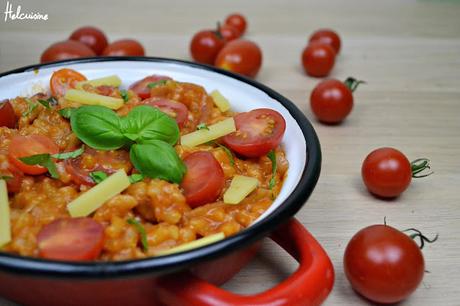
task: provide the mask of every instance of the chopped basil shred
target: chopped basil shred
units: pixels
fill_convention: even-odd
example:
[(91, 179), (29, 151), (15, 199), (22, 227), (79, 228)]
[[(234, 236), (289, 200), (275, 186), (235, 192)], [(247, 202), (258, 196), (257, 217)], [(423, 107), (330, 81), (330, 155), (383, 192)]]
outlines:
[(38, 104), (33, 103), (30, 99), (26, 98), (25, 101), (27, 102), (28, 106), (28, 110), (21, 115), (24, 117), (25, 117), (29, 115), (37, 108)]
[(269, 188), (271, 189), (275, 186), (276, 182), (275, 177), (277, 169), (277, 165), (276, 154), (274, 150), (271, 150), (267, 155), (267, 157), (271, 160), (272, 166), (272, 176), (269, 182)]
[(153, 82), (148, 84), (147, 86), (150, 88), (154, 88), (158, 86), (166, 84), (167, 80), (158, 80), (160, 81)]
[(70, 119), (72, 114), (76, 109), (77, 108), (73, 108), (69, 107), (68, 108), (64, 108), (58, 111), (59, 114), (63, 117), (67, 119)]
[(85, 148), (83, 146), (78, 149), (70, 152), (65, 152), (56, 154), (52, 154), (51, 157), (63, 160), (71, 158), (75, 158), (79, 156), (84, 153)]
[(93, 171), (95, 172), (91, 172), (89, 175), (94, 182), (94, 183), (98, 184), (103, 181), (108, 177), (107, 173), (106, 173), (102, 171)]
[(221, 148), (222, 148), (229, 158), (231, 166), (234, 166), (235, 163), (233, 155), (229, 148), (228, 148), (224, 145), (221, 144), (217, 142), (214, 142), (215, 144)]
[(137, 220), (133, 218), (131, 218), (127, 220), (128, 224), (133, 225), (137, 231), (138, 231), (140, 236), (143, 249), (146, 253), (148, 250), (148, 244), (146, 232), (144, 226)]
[(129, 99), (128, 91), (126, 90), (120, 90), (120, 94), (122, 98), (125, 101), (123, 102), (127, 102)]
[(14, 178), (12, 176), (4, 175), (0, 175), (0, 179), (5, 180), (9, 180)]
[(143, 180), (144, 179), (144, 175), (137, 173), (133, 173), (135, 174), (130, 175), (128, 178), (131, 184), (133, 184)]
[(37, 101), (46, 108), (49, 109), (51, 109), (51, 106), (49, 101), (48, 100), (44, 100), (40, 99)]
[(203, 130), (201, 129), (209, 130), (208, 125), (207, 127), (206, 123), (201, 123), (197, 125), (197, 130)]

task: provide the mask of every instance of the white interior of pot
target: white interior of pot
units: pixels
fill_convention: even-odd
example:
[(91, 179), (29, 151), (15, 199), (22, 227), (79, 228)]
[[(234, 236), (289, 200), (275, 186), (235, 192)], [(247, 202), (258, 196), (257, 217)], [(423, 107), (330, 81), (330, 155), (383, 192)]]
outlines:
[(0, 78), (0, 100), (11, 98), (21, 95), (26, 96), (49, 89), (49, 80), (52, 72), (64, 67), (75, 69), (90, 79), (116, 74), (122, 79), (123, 83), (122, 87), (126, 88), (135, 81), (152, 74), (167, 75), (178, 81), (189, 82), (201, 85), (209, 92), (215, 89), (219, 90), (230, 102), (233, 110), (240, 112), (262, 107), (274, 109), (281, 113), (287, 122), (286, 131), (282, 143), (285, 149), (289, 163), (288, 175), (285, 181), (281, 192), (272, 205), (256, 222), (262, 219), (276, 209), (289, 195), (298, 183), (306, 163), (306, 144), (301, 130), (295, 120), (282, 105), (262, 91), (246, 83), (218, 73), (182, 64), (175, 63), (130, 61), (115, 61), (111, 62), (95, 62), (75, 64), (69, 64), (62, 67), (43, 68), (39, 70), (10, 75)]

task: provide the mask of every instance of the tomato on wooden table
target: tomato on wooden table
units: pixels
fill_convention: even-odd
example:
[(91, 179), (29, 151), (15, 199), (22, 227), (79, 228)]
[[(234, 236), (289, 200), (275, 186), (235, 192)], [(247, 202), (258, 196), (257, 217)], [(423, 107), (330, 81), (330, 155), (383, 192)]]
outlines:
[(285, 120), (281, 114), (271, 109), (266, 109), (263, 108), (237, 114), (234, 118), (236, 127), (236, 132), (227, 135), (222, 138), (223, 142), (231, 149), (242, 156), (249, 157), (259, 157), (264, 155), (279, 145), (285, 132), (286, 126)]
[(188, 118), (188, 110), (186, 106), (182, 103), (167, 99), (157, 97), (153, 97), (142, 101), (142, 104), (150, 105), (159, 109), (166, 114), (176, 120), (179, 127), (182, 127)]
[(13, 108), (10, 102), (7, 99), (0, 102), (0, 127), (16, 128), (17, 118)]
[(340, 50), (341, 46), (341, 40), (338, 34), (334, 31), (330, 29), (319, 29), (312, 34), (309, 40), (310, 44), (312, 42), (318, 42), (327, 44), (331, 46), (334, 50), (336, 54), (338, 54)]
[(239, 36), (242, 36), (245, 32), (247, 27), (247, 23), (246, 18), (242, 15), (238, 13), (236, 13), (229, 15), (225, 20), (225, 24), (229, 25), (235, 28), (236, 28), (239, 33)]
[(418, 286), (422, 280), (425, 269), (424, 259), (418, 245), (410, 237), (398, 230), (387, 225), (373, 225), (363, 229), (353, 236), (346, 248), (344, 256), (344, 271), (353, 288), (359, 293), (372, 301), (380, 303), (396, 303), (408, 297)]
[(45, 50), (42, 54), (40, 59), (40, 63), (44, 63), (62, 60), (76, 58), (87, 57), (91, 57), (96, 56), (96, 53), (90, 48), (86, 45), (78, 41), (70, 40), (58, 42), (53, 44)]
[(144, 48), (141, 43), (135, 40), (131, 39), (121, 39), (111, 43), (106, 47), (102, 53), (103, 56), (145, 56), (145, 52)]
[(149, 88), (149, 84), (164, 80), (171, 80), (171, 78), (166, 76), (156, 75), (150, 75), (130, 85), (129, 89), (136, 93), (141, 99), (145, 99), (150, 97), (150, 92), (151, 88)]
[(219, 52), (225, 45), (225, 40), (221, 36), (219, 32), (211, 30), (204, 30), (195, 34), (192, 39), (190, 43), (190, 53), (193, 59), (197, 62), (211, 65), (215, 63), (214, 62)]
[(184, 158), (184, 162), (187, 168), (187, 171), (180, 186), (184, 189), (184, 194), (186, 198), (188, 205), (193, 208), (215, 201), (219, 196), (225, 184), (225, 178), (223, 170), (219, 163), (210, 152), (202, 151), (192, 153)]
[(218, 54), (215, 62), (215, 66), (251, 77), (255, 77), (261, 68), (262, 62), (262, 52), (258, 45), (251, 41), (247, 40), (238, 39), (229, 42), (225, 46)]
[(92, 260), (97, 259), (103, 248), (104, 236), (104, 227), (100, 224), (92, 219), (87, 217), (78, 218), (58, 219), (44, 226), (38, 234), (37, 240), (40, 256), (47, 259), (75, 261), (82, 260)]
[(28, 165), (20, 161), (19, 158), (33, 156), (31, 155), (44, 154), (46, 153), (51, 154), (56, 154), (59, 152), (59, 148), (54, 141), (50, 138), (46, 136), (40, 135), (31, 135), (25, 136), (17, 135), (12, 138), (9, 147), (8, 155), (10, 162), (20, 170), (27, 174), (34, 175), (44, 174), (48, 171), (47, 168), (37, 165)]
[(95, 27), (87, 26), (79, 28), (72, 33), (69, 38), (71, 40), (78, 41), (86, 45), (94, 51), (98, 55), (102, 54), (103, 50), (105, 49), (108, 44), (107, 38), (103, 31)]
[(71, 88), (75, 88), (76, 84), (79, 82), (87, 80), (85, 76), (78, 72), (72, 69), (64, 68), (54, 72), (50, 79), (50, 89), (53, 96), (64, 96), (67, 90)]
[(322, 43), (316, 42), (312, 42), (303, 50), (301, 58), (303, 67), (306, 73), (311, 76), (316, 77), (323, 77), (328, 75), (334, 66), (335, 60), (336, 55), (334, 49), (330, 45)]

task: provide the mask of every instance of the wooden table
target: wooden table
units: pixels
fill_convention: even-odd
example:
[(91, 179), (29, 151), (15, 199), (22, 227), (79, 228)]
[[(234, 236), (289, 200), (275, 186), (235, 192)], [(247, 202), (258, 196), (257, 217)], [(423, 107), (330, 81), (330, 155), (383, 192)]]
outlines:
[[(0, 21), (0, 72), (38, 62), (41, 52), (52, 42), (64, 39), (77, 27), (86, 24), (101, 26), (112, 40), (124, 37), (133, 37), (144, 43), (148, 55), (189, 59), (188, 45), (193, 33), (203, 28), (209, 28), (232, 11), (241, 11), (249, 19), (249, 31), (246, 37), (257, 42), (264, 51), (264, 63), (257, 80), (275, 89), (296, 103), (313, 123), (321, 140), (323, 155), (322, 174), (316, 189), (307, 204), (297, 215), (323, 245), (333, 260), (336, 272), (336, 284), (325, 305), (370, 305), (354, 293), (343, 275), (342, 258), (345, 246), (354, 233), (365, 226), (382, 222), (385, 215), (388, 223), (398, 228), (417, 227), (430, 236), (439, 233), (440, 241), (424, 249), (427, 271), (423, 283), (413, 296), (400, 305), (460, 305), (460, 258), (460, 212), (458, 192), (460, 181), (460, 3), (453, 1), (306, 1), (214, 1), (210, 0), (180, 1), (133, 1), (129, 2), (81, 0), (77, 1), (12, 1), (22, 6), (23, 11), (36, 11), (49, 14), (49, 21)], [(341, 79), (351, 76), (368, 81), (355, 92), (355, 107), (350, 117), (341, 126), (324, 126), (314, 120), (309, 107), (309, 94), (319, 80), (305, 76), (301, 69), (299, 57), (310, 33), (320, 27), (331, 27), (339, 32), (343, 41), (343, 48), (331, 76)], [(425, 179), (416, 180), (400, 198), (390, 202), (376, 199), (365, 190), (360, 177), (361, 160), (373, 149), (382, 146), (393, 146), (405, 152), (409, 158), (426, 157), (431, 159), (435, 174)], [(267, 242), (258, 258), (224, 288), (241, 293), (263, 291), (286, 277), (297, 266), (290, 257), (273, 244)]]

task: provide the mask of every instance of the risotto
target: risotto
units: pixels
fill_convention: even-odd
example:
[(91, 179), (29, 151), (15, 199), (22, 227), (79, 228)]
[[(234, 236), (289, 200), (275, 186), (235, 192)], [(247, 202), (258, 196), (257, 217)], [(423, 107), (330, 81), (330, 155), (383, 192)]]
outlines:
[(152, 75), (136, 82), (126, 90), (120, 89), (121, 81), (116, 75), (88, 81), (85, 76), (71, 69), (62, 69), (54, 72), (50, 80), (50, 91), (29, 97), (18, 97), (3, 101), (0, 110), (0, 207), (0, 251), (28, 256), (59, 260), (130, 260), (173, 253), (214, 242), (237, 233), (247, 227), (268, 209), (280, 191), (288, 168), (288, 162), (280, 145), (285, 129), (285, 121), (279, 113), (270, 109), (256, 109), (243, 113), (234, 113), (228, 101), (217, 90), (209, 94), (197, 84), (179, 82), (165, 76)]

